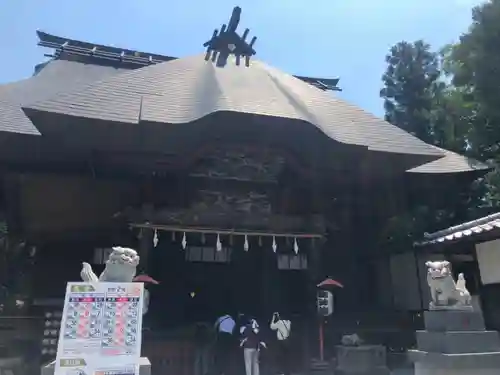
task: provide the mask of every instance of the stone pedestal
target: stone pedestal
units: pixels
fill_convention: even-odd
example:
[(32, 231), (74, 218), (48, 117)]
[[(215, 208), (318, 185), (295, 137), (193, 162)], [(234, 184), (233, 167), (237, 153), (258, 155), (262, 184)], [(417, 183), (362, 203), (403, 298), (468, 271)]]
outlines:
[(311, 361), (309, 374), (312, 375), (332, 375), (333, 371), (330, 363), (326, 361), (321, 361), (317, 359), (314, 359)]
[(12, 357), (8, 358), (0, 358), (0, 375), (13, 375), (22, 374), (23, 372), (23, 359), (20, 357)]
[[(141, 357), (139, 361), (140, 371), (139, 370), (139, 375), (151, 375), (151, 364), (148, 358), (144, 357)], [(41, 375), (54, 375), (55, 369), (55, 361), (43, 366), (41, 369)]]
[(438, 311), (425, 311), (424, 316), (425, 330), (416, 332), (417, 350), (408, 350), (409, 359), (415, 364), (415, 375), (491, 375), (500, 373), (500, 338), (497, 331), (486, 331), (482, 313), (478, 311), (442, 310)]
[(387, 366), (386, 357), (386, 347), (379, 345), (363, 345), (359, 346), (336, 346), (336, 367), (334, 373), (336, 375), (389, 375), (390, 371)]

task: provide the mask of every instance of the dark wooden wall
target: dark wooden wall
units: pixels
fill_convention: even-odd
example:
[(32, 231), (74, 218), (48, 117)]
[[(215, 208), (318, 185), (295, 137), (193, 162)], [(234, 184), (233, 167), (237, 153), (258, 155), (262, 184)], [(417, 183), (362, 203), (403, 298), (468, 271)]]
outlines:
[(6, 187), (16, 186), (16, 196), (8, 200), (8, 210), (25, 238), (34, 242), (43, 242), (51, 238), (60, 240), (68, 236), (72, 233), (99, 231), (111, 228), (114, 214), (120, 211), (135, 194), (138, 187), (128, 182), (108, 180), (96, 180), (89, 177), (65, 176), (34, 174), (12, 174), (6, 176)]

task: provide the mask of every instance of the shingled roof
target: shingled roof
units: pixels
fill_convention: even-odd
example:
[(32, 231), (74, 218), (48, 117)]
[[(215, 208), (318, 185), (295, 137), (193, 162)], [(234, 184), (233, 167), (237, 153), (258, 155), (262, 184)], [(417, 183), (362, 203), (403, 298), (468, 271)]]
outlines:
[(459, 173), (476, 171), (480, 172), (481, 171), (486, 172), (492, 168), (485, 164), (474, 159), (434, 146), (437, 149), (444, 153), (445, 156), (436, 160), (408, 170), (409, 173), (422, 174), (436, 174)]
[(441, 151), (423, 142), (404, 131), (368, 113), (298, 79), (256, 60), (248, 68), (229, 64), (223, 68), (218, 68), (211, 62), (205, 61), (202, 54), (149, 66), (107, 77), (86, 87), (59, 93), (47, 100), (43, 100), (23, 106), (28, 116), (36, 111), (55, 113), (84, 118), (133, 124), (144, 122), (171, 124), (189, 123), (214, 113), (226, 111), (285, 118), (305, 121), (315, 126), (329, 137), (341, 143), (364, 146), (371, 150), (395, 153), (433, 156), (438, 158), (444, 155)]
[(40, 72), (40, 73), (31, 78), (8, 84), (0, 85), (0, 132), (14, 133), (32, 135), (41, 135), (39, 131), (25, 114), (22, 109), (22, 105), (29, 103), (47, 99), (61, 92), (83, 85), (85, 86), (94, 81), (123, 70), (110, 67), (93, 65), (61, 60), (53, 60), (46, 64)]
[[(98, 46), (103, 56), (92, 55), (89, 43), (71, 41), (76, 47), (70, 51), (59, 48), (57, 54), (34, 77), (6, 85), (0, 85), (0, 132), (39, 135), (39, 131), (23, 111), (22, 106), (26, 112), (46, 111), (75, 116), (109, 120), (128, 123), (157, 122), (178, 124), (193, 121), (214, 112), (231, 111), (282, 117), (301, 120), (311, 123), (331, 138), (343, 143), (365, 146), (372, 150), (397, 153), (426, 155), (437, 160), (409, 170), (413, 173), (454, 173), (488, 169), (485, 165), (449, 151), (428, 145), (396, 127), (319, 89), (309, 81), (314, 78), (291, 76), (254, 59), (250, 68), (229, 65), (224, 68), (217, 68), (199, 56), (178, 59), (156, 55), (151, 58), (142, 53), (124, 50), (129, 59), (135, 61), (132, 68), (125, 59), (118, 64), (102, 64), (120, 57), (118, 49), (111, 51), (110, 47)], [(63, 39), (39, 32), (41, 39), (55, 47), (63, 44)]]

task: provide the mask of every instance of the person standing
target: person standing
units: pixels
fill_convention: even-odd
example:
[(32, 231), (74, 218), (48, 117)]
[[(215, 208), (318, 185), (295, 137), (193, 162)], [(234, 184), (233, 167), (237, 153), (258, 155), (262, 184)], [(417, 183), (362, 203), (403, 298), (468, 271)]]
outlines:
[(209, 365), (210, 361), (209, 359), (209, 355), (211, 340), (211, 331), (210, 326), (204, 323), (196, 323), (195, 328), (195, 352), (194, 375), (207, 375), (209, 370)]
[(244, 355), (245, 369), (246, 375), (260, 375), (259, 361), (260, 347), (267, 348), (266, 344), (261, 340), (260, 335), (260, 331), (258, 325), (256, 321), (252, 319), (248, 326), (242, 329), (242, 339), (240, 345), (243, 349)]
[(231, 355), (233, 350), (233, 334), (236, 324), (234, 319), (229, 314), (225, 314), (217, 319), (214, 327), (217, 335), (216, 337), (215, 354), (215, 365), (216, 375), (228, 375), (229, 367), (231, 359)]
[(289, 338), (291, 330), (291, 321), (282, 319), (279, 313), (275, 312), (273, 315), (272, 320), (270, 325), (270, 329), (276, 332), (278, 343), (278, 365), (280, 369), (280, 373), (283, 375), (290, 375), (289, 356)]

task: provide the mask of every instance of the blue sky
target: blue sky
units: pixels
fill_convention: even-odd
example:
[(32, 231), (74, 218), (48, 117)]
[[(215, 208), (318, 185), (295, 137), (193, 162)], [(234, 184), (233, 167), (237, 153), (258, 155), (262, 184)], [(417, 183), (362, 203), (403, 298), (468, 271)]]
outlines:
[(211, 34), (212, 30), (228, 20), (232, 8), (237, 4), (243, 8), (240, 30), (248, 26), (258, 38), (256, 46), (257, 58), (292, 74), (341, 78), (340, 85), (344, 90), (339, 96), (377, 115), (383, 115), (382, 104), (378, 94), (381, 87), (381, 76), (385, 68), (384, 57), (391, 45), (403, 40), (413, 41), (422, 38), (436, 47), (455, 41), (469, 27), (471, 10), (480, 0), (308, 0), (214, 0), (210, 2), (195, 0), (168, 1), (161, 0), (0, 0), (0, 47), (2, 52), (0, 83), (13, 81), (27, 77), (32, 73), (34, 65), (42, 61), (44, 50), (36, 45), (36, 29), (70, 38), (155, 53), (179, 56), (196, 54), (203, 51), (202, 44)]

